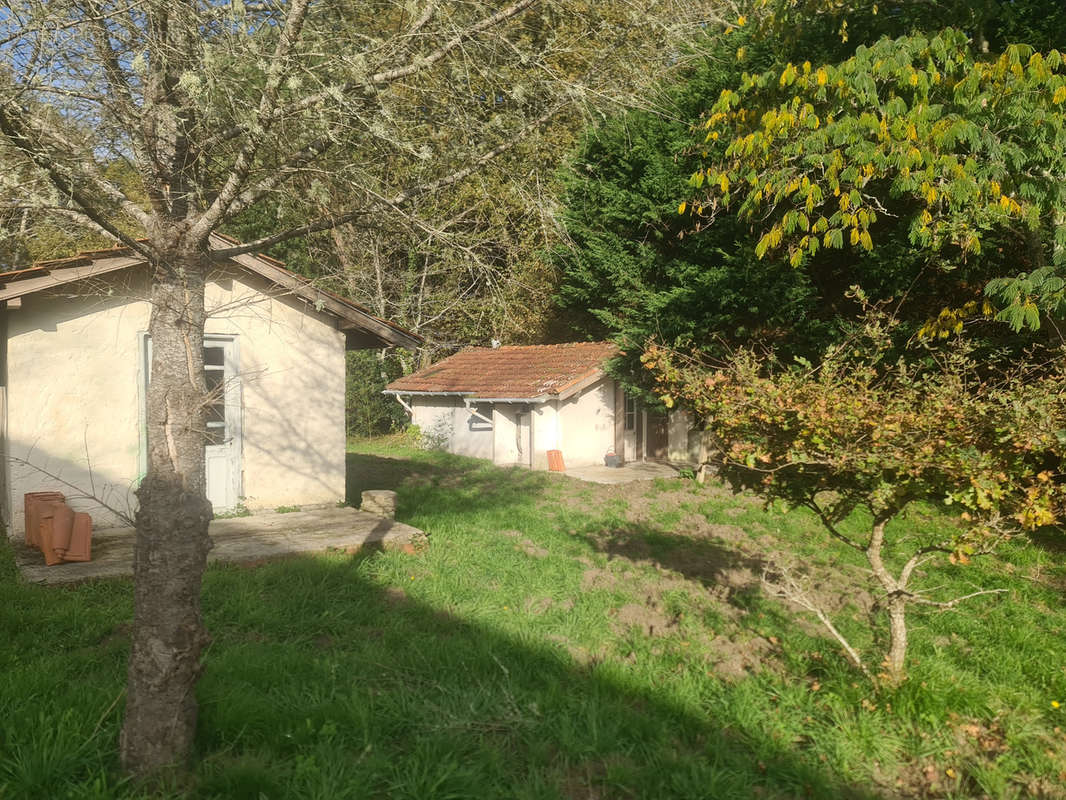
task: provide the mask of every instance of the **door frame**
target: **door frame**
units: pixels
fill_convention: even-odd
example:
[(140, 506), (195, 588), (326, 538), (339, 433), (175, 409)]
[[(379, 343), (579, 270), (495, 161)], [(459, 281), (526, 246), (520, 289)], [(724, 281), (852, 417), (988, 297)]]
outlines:
[(242, 390), (239, 367), (239, 341), (237, 335), (221, 334), (205, 334), (203, 338), (204, 347), (222, 347), (224, 356), (223, 371), (225, 429), (229, 435), (224, 443), (219, 445), (205, 444), (205, 472), (208, 458), (223, 456), (227, 459), (228, 481), (225, 500), (219, 505), (212, 504), (215, 513), (230, 511), (239, 505), (242, 499), (243, 457), (243, 413)]
[[(224, 344), (224, 356), (225, 388), (226, 426), (230, 433), (229, 441), (230, 453), (230, 483), (228, 494), (232, 502), (225, 506), (213, 507), (216, 513), (231, 510), (241, 502), (243, 483), (243, 407), (242, 384), (239, 367), (240, 363), (239, 338), (236, 334), (205, 334), (203, 338), (204, 346)], [(147, 390), (150, 373), (152, 350), (151, 337), (147, 331), (140, 331), (138, 335), (139, 353), (137, 374), (138, 386), (139, 443), (138, 452), (138, 476), (135, 482), (137, 487), (144, 478), (147, 471)], [(205, 471), (207, 453), (205, 451)]]

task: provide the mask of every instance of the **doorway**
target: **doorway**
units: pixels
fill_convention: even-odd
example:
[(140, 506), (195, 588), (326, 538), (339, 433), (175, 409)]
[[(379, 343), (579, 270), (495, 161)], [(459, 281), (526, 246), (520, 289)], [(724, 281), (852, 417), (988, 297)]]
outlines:
[(216, 512), (231, 510), (237, 506), (241, 496), (241, 390), (239, 378), (237, 356), (237, 343), (234, 337), (204, 337), (205, 380), (208, 392), (205, 407), (205, 463), (207, 496)]
[[(205, 402), (205, 483), (207, 496), (216, 514), (232, 510), (239, 504), (242, 492), (241, 438), (242, 408), (237, 339), (233, 336), (205, 335), (203, 351), (207, 394)], [(146, 399), (151, 370), (152, 351), (150, 335), (143, 334), (140, 390), (141, 408), (140, 469), (142, 477), (147, 470), (147, 444)]]

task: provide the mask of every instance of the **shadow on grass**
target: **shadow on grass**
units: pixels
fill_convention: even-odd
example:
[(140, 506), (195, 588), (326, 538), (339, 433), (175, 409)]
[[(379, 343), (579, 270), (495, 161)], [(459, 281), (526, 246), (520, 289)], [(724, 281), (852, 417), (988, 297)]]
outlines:
[(721, 542), (674, 533), (646, 524), (626, 523), (607, 527), (595, 524), (581, 532), (581, 536), (595, 549), (607, 555), (608, 559), (622, 558), (632, 562), (648, 562), (669, 570), (724, 595), (731, 603), (743, 607), (748, 607), (752, 593), (757, 593), (760, 576), (768, 565), (767, 561)]
[(443, 512), (469, 512), (472, 503), (499, 508), (512, 504), (527, 504), (532, 497), (544, 492), (559, 476), (517, 467), (501, 468), (486, 461), (436, 452), (425, 453), (418, 459), (393, 458), (369, 454), (348, 452), (346, 464), (346, 502), (356, 507), (361, 503), (361, 491), (372, 489), (386, 489), (402, 492), (401, 516), (419, 507), (423, 502), (432, 504), (433, 510)]
[(391, 798), (794, 797), (873, 798), (869, 790), (844, 784), (795, 747), (775, 740), (742, 713), (712, 721), (650, 689), (654, 681), (612, 660), (582, 667), (546, 640), (506, 633), (485, 622), (468, 621), (419, 601), (397, 588), (382, 588), (365, 577), (375, 559), (305, 559), (270, 564), (253, 571), (230, 567), (209, 572), (204, 598), (215, 640), (199, 690), (201, 701), (199, 798), (387, 796)]

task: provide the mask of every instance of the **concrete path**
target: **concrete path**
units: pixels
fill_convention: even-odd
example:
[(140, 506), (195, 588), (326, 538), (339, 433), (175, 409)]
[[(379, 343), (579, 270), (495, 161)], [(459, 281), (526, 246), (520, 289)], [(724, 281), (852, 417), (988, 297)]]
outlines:
[(620, 467), (613, 468), (599, 465), (580, 467), (567, 469), (564, 474), (576, 479), (603, 484), (621, 484), (657, 478), (676, 478), (678, 474), (678, 469), (669, 465), (650, 462), (633, 462)]
[[(252, 516), (213, 520), (209, 529), (214, 545), (208, 556), (209, 562), (249, 562), (303, 553), (323, 552), (332, 549), (354, 552), (364, 548), (391, 549), (421, 545), (427, 539), (422, 531), (402, 523), (376, 516), (348, 507), (335, 507), (287, 513), (265, 513)], [(85, 563), (67, 563), (49, 567), (45, 565), (41, 551), (25, 545), (21, 539), (12, 542), (16, 562), (24, 579), (29, 582), (48, 584), (72, 583), (91, 579), (132, 575), (134, 534), (131, 527), (94, 531), (92, 541), (92, 561)]]

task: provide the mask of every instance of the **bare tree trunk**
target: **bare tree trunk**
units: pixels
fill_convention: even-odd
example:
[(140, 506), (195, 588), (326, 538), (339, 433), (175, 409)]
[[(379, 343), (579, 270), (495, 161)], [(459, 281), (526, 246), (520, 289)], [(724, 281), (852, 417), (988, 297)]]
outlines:
[(894, 510), (875, 519), (871, 532), (871, 537), (865, 551), (867, 559), (874, 575), (880, 583), (886, 594), (890, 629), (890, 642), (885, 661), (889, 681), (894, 685), (901, 683), (905, 676), (905, 659), (907, 643), (907, 633), (905, 617), (906, 600), (903, 594), (905, 587), (905, 580), (898, 580), (890, 574), (882, 558), (886, 524), (898, 512)]
[(907, 630), (905, 616), (905, 599), (897, 594), (888, 599), (888, 611), (890, 627), (890, 645), (886, 660), (887, 671), (889, 682), (893, 685), (898, 685), (905, 678), (905, 659), (907, 644)]
[(203, 364), (204, 269), (200, 254), (187, 248), (176, 248), (154, 265), (150, 331), (152, 348), (151, 371), (147, 393), (148, 469), (138, 492), (139, 508), (136, 516), (134, 628), (128, 671), (128, 697), (120, 744), (122, 765), (132, 774), (149, 775), (187, 760), (193, 742), (197, 715), (194, 687), (201, 671), (200, 656), (208, 638), (201, 616), (200, 595), (201, 581), (211, 543), (207, 532), (212, 510), (205, 493), (203, 400), (206, 393)]

